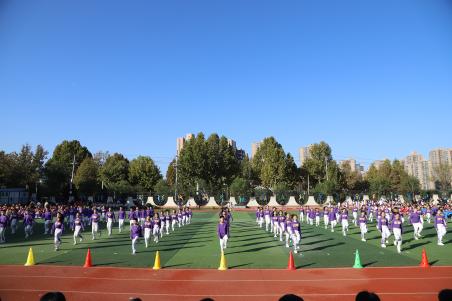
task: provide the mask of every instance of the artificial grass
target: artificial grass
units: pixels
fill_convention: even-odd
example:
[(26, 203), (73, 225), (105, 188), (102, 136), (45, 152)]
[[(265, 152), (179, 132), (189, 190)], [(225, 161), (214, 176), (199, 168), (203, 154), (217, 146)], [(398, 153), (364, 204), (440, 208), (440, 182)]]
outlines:
[[(219, 242), (216, 235), (217, 211), (205, 212), (194, 211), (192, 224), (177, 228), (175, 232), (164, 236), (158, 244), (152, 243), (147, 250), (142, 239), (138, 246), (136, 255), (131, 255), (131, 244), (127, 225), (124, 232), (119, 234), (116, 226), (111, 237), (106, 236), (105, 224), (102, 224), (102, 235), (99, 240), (91, 241), (90, 226), (84, 233), (84, 242), (73, 246), (72, 231), (66, 231), (62, 238), (63, 242), (60, 251), (54, 251), (53, 236), (43, 236), (43, 223), (38, 223), (31, 239), (25, 242), (22, 226), (16, 236), (11, 236), (8, 228), (7, 237), (8, 243), (0, 245), (0, 264), (25, 264), (29, 247), (33, 247), (36, 263), (41, 264), (70, 265), (83, 265), (87, 248), (91, 249), (93, 264), (99, 266), (152, 267), (156, 250), (159, 250), (163, 267), (170, 268), (217, 268), (220, 260), (220, 251)], [(347, 237), (343, 237), (339, 225), (334, 233), (324, 229), (321, 221), (321, 227), (310, 226), (302, 223), (301, 253), (294, 255), (297, 268), (351, 267), (354, 262), (354, 251), (359, 249), (363, 266), (417, 266), (420, 261), (422, 248), (426, 249), (431, 265), (452, 265), (452, 242), (448, 233), (444, 240), (446, 245), (442, 247), (436, 245), (436, 233), (432, 224), (424, 224), (423, 239), (413, 240), (412, 226), (405, 224), (403, 251), (400, 255), (392, 244), (393, 235), (386, 249), (380, 248), (380, 233), (376, 230), (374, 222), (368, 226), (367, 242), (361, 242), (358, 227), (351, 226)], [(230, 268), (286, 268), (289, 250), (269, 233), (257, 227), (254, 212), (234, 212), (230, 238), (225, 254)]]

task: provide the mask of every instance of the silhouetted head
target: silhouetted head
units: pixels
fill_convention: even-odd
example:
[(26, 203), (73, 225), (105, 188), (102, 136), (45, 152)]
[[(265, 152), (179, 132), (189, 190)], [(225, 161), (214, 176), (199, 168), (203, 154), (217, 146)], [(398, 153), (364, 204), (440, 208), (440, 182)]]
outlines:
[(296, 295), (292, 294), (287, 294), (283, 296), (278, 300), (281, 301), (304, 301), (303, 298), (300, 297)]

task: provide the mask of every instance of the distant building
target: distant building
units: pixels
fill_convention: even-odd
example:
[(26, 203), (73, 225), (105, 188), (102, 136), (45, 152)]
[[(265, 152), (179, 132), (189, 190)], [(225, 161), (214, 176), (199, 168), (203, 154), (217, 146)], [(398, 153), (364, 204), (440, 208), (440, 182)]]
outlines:
[(237, 142), (232, 139), (228, 138), (227, 141), (228, 141), (228, 145), (232, 146), (234, 150), (237, 150), (236, 143)]
[(420, 183), (421, 189), (425, 190), (434, 189), (434, 184), (432, 180), (431, 181), (432, 176), (431, 171), (431, 165), (429, 161), (424, 160), (423, 155), (413, 152), (405, 158), (404, 163), (404, 168), (407, 173), (412, 176), (416, 177)]
[(430, 161), (432, 165), (448, 164), (452, 164), (452, 149), (450, 148), (437, 148), (439, 149), (434, 149), (429, 152), (429, 161)]
[(385, 161), (386, 160), (377, 160), (372, 163), (375, 167), (377, 169), (378, 169), (382, 166)]
[(193, 138), (194, 138), (194, 134), (188, 133), (185, 137), (181, 137), (177, 138), (177, 148), (176, 146), (177, 155), (179, 155), (184, 146), (185, 142)]
[(24, 188), (0, 188), (0, 204), (8, 204), (23, 203), (27, 203), (28, 199), (28, 193), (26, 189)]
[(351, 172), (355, 172), (356, 171), (362, 174), (364, 173), (364, 166), (360, 165), (362, 164), (357, 163), (355, 159), (350, 159), (346, 160), (343, 160), (339, 162), (339, 165), (341, 168), (347, 164), (350, 166), (351, 170)]
[(307, 159), (311, 158), (311, 153), (310, 151), (313, 145), (311, 143), (311, 145), (304, 147), (299, 148), (299, 154), (300, 166), (303, 166)]
[(240, 161), (244, 160), (244, 159), (246, 155), (245, 151), (242, 149), (237, 149), (235, 153), (236, 155), (237, 160), (241, 160)]
[(252, 142), (251, 149), (251, 160), (256, 154), (256, 153), (262, 142), (254, 142), (253, 144)]

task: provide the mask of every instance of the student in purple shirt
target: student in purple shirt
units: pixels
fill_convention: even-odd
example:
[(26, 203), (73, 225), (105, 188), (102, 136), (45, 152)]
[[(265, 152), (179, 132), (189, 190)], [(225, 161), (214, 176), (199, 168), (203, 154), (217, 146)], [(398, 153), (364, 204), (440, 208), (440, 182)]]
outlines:
[(80, 213), (76, 213), (76, 215), (74, 221), (73, 229), (74, 233), (73, 237), (74, 241), (74, 245), (76, 245), (77, 244), (76, 239), (79, 238), (81, 243), (83, 239), (83, 237), (80, 232), (84, 230), (84, 227), (82, 219)]
[(410, 222), (413, 226), (414, 230), (414, 236), (415, 240), (419, 240), (417, 239), (421, 238), (421, 232), (423, 228), (423, 220), (421, 217), (421, 215), (417, 208), (415, 207), (409, 217)]
[(107, 225), (108, 236), (111, 236), (112, 232), (112, 227), (114, 222), (116, 222), (116, 220), (114, 212), (113, 212), (111, 207), (109, 207), (107, 212), (106, 213)]
[(27, 211), (25, 211), (24, 216), (23, 225), (24, 223), (25, 239), (26, 239), (33, 234), (33, 228), (34, 220), (31, 214)]
[(288, 248), (290, 247), (289, 242), (293, 235), (292, 224), (292, 219), (289, 213), (287, 212), (286, 211), (285, 218), (285, 237), (286, 247)]
[(126, 213), (123, 208), (124, 207), (120, 207), (119, 209), (118, 216), (118, 223), (119, 233), (121, 233), (124, 225), (124, 222)]
[(154, 238), (154, 242), (158, 243), (159, 239), (160, 231), (160, 220), (159, 215), (156, 211), (152, 220), (152, 227), (153, 231), (152, 231)]
[(342, 231), (344, 238), (346, 235), (346, 231), (347, 233), (349, 229), (348, 214), (347, 210), (344, 208), (342, 209), (341, 218)]
[(442, 209), (438, 210), (436, 215), (434, 218), (434, 225), (437, 232), (438, 240), (438, 246), (444, 246), (443, 239), (443, 238), (447, 232), (446, 227), (447, 229), (447, 220), (444, 216), (443, 213)]
[(90, 218), (92, 230), (92, 240), (95, 240), (95, 236), (98, 235), (100, 236), (99, 230), (99, 226), (100, 216), (97, 212), (97, 210), (95, 207), (93, 210), (93, 213)]
[(153, 224), (150, 216), (147, 216), (143, 226), (144, 232), (145, 247), (148, 248), (149, 241), (151, 237), (152, 228)]
[(394, 236), (394, 244), (397, 248), (398, 253), (401, 253), (402, 240), (403, 228), (402, 224), (403, 224), (401, 219), (400, 214), (396, 213), (393, 218), (393, 219), (391, 223), (391, 228), (393, 232)]
[(301, 226), (296, 215), (293, 215), (292, 218), (291, 228), (293, 233), (292, 236), (293, 245), (294, 249), (294, 253), (298, 253), (299, 248), (300, 250), (299, 244), (301, 240)]
[(131, 220), (130, 235), (130, 237), (132, 241), (132, 254), (135, 255), (136, 253), (136, 244), (140, 236), (141, 238), (142, 234), (142, 230), (140, 225), (138, 224), (137, 219), (135, 219), (135, 218)]
[(54, 236), (54, 241), (55, 251), (58, 251), (61, 245), (61, 237), (64, 230), (64, 228), (63, 219), (61, 215), (59, 216), (58, 216), (56, 221), (55, 222), (52, 227), (51, 234), (55, 235)]
[(176, 210), (173, 210), (171, 216), (171, 228), (174, 233), (175, 227), (175, 226), (178, 220), (177, 215), (177, 214)]
[(46, 235), (50, 233), (52, 220), (52, 214), (48, 208), (46, 208), (44, 214), (43, 212), (44, 225), (44, 235)]
[(0, 243), (5, 243), (6, 241), (5, 235), (6, 229), (8, 225), (8, 218), (5, 214), (5, 212), (6, 211), (2, 210), (0, 212)]
[(331, 232), (334, 232), (334, 229), (337, 224), (336, 214), (335, 209), (331, 209), (329, 212), (328, 217), (329, 217), (329, 221), (331, 226)]
[(227, 248), (228, 233), (228, 226), (226, 222), (225, 221), (223, 216), (221, 216), (219, 220), (219, 223), (217, 227), (217, 232), (220, 243), (220, 248), (222, 253), (225, 251), (223, 250)]
[(365, 235), (368, 231), (367, 226), (367, 218), (365, 212), (366, 211), (361, 211), (361, 215), (358, 220), (359, 225), (361, 234), (361, 240), (364, 242), (366, 242)]

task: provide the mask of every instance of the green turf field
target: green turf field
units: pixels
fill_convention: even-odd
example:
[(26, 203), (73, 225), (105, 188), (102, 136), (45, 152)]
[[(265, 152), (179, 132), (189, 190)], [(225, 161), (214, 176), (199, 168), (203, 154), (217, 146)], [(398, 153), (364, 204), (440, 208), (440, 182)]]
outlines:
[[(28, 241), (24, 241), (22, 226), (16, 237), (11, 237), (9, 230), (7, 236), (8, 243), (0, 245), (0, 264), (25, 264), (28, 248), (32, 246), (37, 264), (76, 265), (83, 265), (87, 248), (91, 249), (94, 266), (105, 266), (148, 267), (153, 265), (155, 251), (160, 250), (162, 265), (169, 268), (218, 268), (220, 253), (219, 244), (216, 234), (217, 211), (207, 212), (195, 212), (191, 224), (178, 229), (168, 236), (164, 236), (158, 244), (152, 242), (150, 248), (145, 249), (143, 240), (138, 246), (136, 255), (131, 255), (131, 242), (127, 231), (119, 235), (115, 227), (113, 237), (107, 238), (104, 223), (102, 227), (102, 236), (99, 240), (91, 241), (90, 227), (84, 233), (84, 241), (73, 247), (72, 232), (67, 230), (63, 238), (63, 243), (60, 251), (54, 251), (53, 236), (44, 237), (41, 222), (36, 226), (34, 236)], [(428, 225), (424, 224), (423, 238), (417, 241), (412, 238), (412, 226), (405, 225), (404, 241), (402, 254), (398, 254), (392, 244), (393, 236), (390, 237), (390, 243), (386, 249), (380, 248), (380, 237), (374, 223), (368, 226), (367, 242), (361, 242), (358, 228), (352, 225), (348, 237), (344, 238), (338, 226), (335, 233), (322, 229), (302, 224), (301, 254), (294, 254), (297, 267), (319, 268), (324, 267), (351, 267), (354, 262), (354, 250), (359, 249), (363, 266), (411, 266), (419, 264), (422, 248), (426, 248), (430, 262), (434, 265), (452, 265), (452, 242), (450, 233), (443, 239), (446, 245), (442, 247), (436, 245), (436, 234), (432, 224)], [(231, 235), (226, 253), (229, 268), (286, 268), (289, 250), (264, 230), (257, 227), (255, 220), (255, 212), (235, 212), (231, 230)]]

